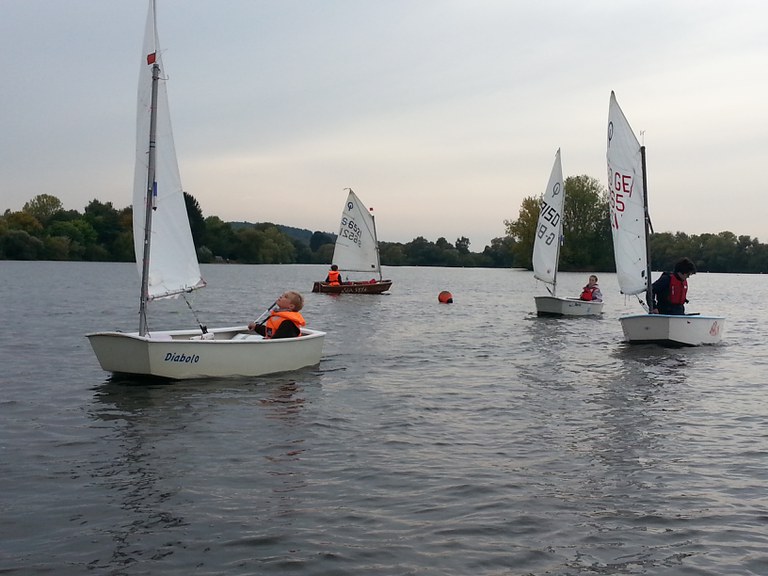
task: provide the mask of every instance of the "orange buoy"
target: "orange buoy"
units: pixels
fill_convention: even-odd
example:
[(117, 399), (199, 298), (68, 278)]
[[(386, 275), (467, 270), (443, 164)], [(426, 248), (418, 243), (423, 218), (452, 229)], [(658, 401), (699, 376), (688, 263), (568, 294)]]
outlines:
[(441, 291), (438, 296), (438, 301), (441, 303), (453, 303), (453, 301), (452, 294), (448, 291)]

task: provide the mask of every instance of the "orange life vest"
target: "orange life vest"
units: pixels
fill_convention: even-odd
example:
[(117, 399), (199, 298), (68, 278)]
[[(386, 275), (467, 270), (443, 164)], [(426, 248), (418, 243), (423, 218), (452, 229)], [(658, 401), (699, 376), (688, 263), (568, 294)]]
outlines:
[(340, 283), (340, 279), (341, 275), (339, 271), (330, 270), (328, 273), (328, 283), (331, 285), (339, 285)]
[(265, 324), (265, 338), (267, 339), (272, 338), (273, 335), (284, 321), (289, 321), (295, 324), (300, 329), (301, 327), (307, 325), (302, 315), (298, 312), (283, 310), (279, 310), (277, 311), (272, 311)]
[(682, 305), (686, 303), (687, 289), (688, 289), (687, 280), (682, 280), (673, 272), (670, 276), (670, 285), (668, 299), (668, 303), (672, 305)]

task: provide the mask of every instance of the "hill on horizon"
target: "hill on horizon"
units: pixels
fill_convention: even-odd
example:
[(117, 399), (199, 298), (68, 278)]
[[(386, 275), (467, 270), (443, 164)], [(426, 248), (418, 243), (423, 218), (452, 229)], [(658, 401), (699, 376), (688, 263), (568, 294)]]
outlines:
[[(297, 240), (309, 246), (314, 231), (284, 225), (267, 222), (258, 222), (254, 223), (245, 221), (233, 221), (227, 223), (235, 230), (260, 224), (272, 224), (289, 237)], [(336, 235), (335, 233), (320, 231), (320, 232), (329, 236), (335, 241)]]

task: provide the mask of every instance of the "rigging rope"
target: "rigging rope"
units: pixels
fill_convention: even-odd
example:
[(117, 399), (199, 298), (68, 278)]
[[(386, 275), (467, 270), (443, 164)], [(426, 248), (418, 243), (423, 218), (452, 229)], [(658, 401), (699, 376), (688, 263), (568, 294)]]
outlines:
[(208, 332), (207, 326), (203, 325), (200, 320), (197, 314), (187, 299), (186, 294), (182, 293), (182, 296), (185, 302), (192, 313), (202, 332), (202, 334), (207, 334)]

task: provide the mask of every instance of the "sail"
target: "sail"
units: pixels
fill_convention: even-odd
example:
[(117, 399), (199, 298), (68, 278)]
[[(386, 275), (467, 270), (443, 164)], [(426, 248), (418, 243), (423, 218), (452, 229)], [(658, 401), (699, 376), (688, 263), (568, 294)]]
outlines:
[(562, 170), (560, 149), (558, 149), (547, 186), (541, 201), (540, 212), (537, 226), (532, 259), (535, 278), (549, 284), (555, 285), (562, 231), (562, 217), (565, 197)]
[(617, 275), (621, 292), (625, 294), (638, 294), (646, 291), (648, 282), (647, 275), (646, 229), (642, 154), (640, 145), (616, 100), (615, 94), (611, 91), (609, 110), (607, 145), (608, 186), (610, 197), (610, 215)]
[(373, 272), (381, 276), (377, 241), (374, 220), (373, 216), (350, 188), (341, 217), (340, 226), (334, 250), (333, 263), (337, 265), (341, 271), (354, 272)]
[(135, 251), (138, 268), (142, 272), (145, 234), (151, 114), (152, 72), (154, 64), (159, 65), (159, 77), (156, 110), (154, 205), (152, 209), (148, 290), (148, 299), (167, 297), (202, 287), (205, 283), (201, 276), (190, 229), (176, 156), (171, 126), (165, 80), (166, 76), (156, 30), (154, 1), (150, 1), (139, 78), (137, 122), (137, 142), (133, 200), (133, 226)]

